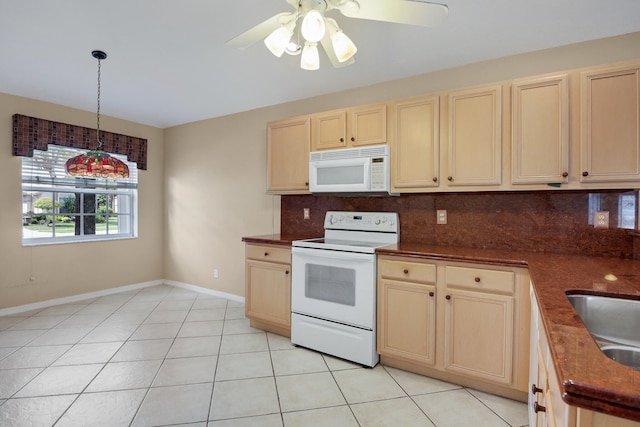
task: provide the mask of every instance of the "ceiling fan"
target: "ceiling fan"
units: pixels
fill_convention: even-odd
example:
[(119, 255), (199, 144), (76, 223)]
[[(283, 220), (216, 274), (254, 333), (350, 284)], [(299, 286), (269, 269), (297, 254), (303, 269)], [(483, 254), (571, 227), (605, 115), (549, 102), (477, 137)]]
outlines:
[[(281, 57), (284, 52), (293, 55), (301, 54), (301, 68), (308, 70), (315, 70), (319, 68), (319, 57), (317, 44), (320, 43), (334, 67), (340, 67), (352, 64), (355, 60), (356, 46), (340, 28), (335, 19), (326, 16), (327, 12), (337, 9), (346, 17), (422, 26), (436, 26), (445, 20), (449, 14), (447, 5), (417, 0), (286, 0), (296, 11), (277, 14), (230, 40), (225, 44), (231, 48), (243, 49), (262, 39), (269, 50), (277, 57)], [(296, 28), (298, 20), (303, 22)]]

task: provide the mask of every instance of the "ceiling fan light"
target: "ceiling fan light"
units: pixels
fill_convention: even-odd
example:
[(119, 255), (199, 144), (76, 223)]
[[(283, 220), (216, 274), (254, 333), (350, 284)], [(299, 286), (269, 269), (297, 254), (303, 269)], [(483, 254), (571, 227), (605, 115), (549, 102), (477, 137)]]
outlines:
[(301, 59), (301, 68), (307, 70), (319, 70), (319, 54), (318, 49), (316, 43), (311, 43), (307, 42), (302, 52)]
[(350, 38), (345, 34), (341, 31), (337, 31), (331, 38), (333, 47), (337, 58), (340, 63), (346, 62), (354, 56), (357, 51), (357, 48)]
[(275, 30), (268, 36), (264, 40), (265, 45), (271, 52), (271, 53), (277, 57), (281, 57), (290, 41), (292, 33), (286, 26), (281, 26)]
[(325, 21), (323, 15), (318, 11), (314, 9), (307, 12), (302, 22), (301, 28), (301, 32), (306, 41), (314, 43), (320, 41), (324, 36), (326, 29)]

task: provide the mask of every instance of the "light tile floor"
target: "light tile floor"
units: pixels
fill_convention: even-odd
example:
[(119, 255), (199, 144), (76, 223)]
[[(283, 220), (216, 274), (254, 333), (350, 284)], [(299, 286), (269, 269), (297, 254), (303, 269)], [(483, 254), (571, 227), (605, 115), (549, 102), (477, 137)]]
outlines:
[(525, 404), (380, 365), (370, 369), (309, 350), (292, 346), (287, 338), (250, 328), (240, 303), (165, 285), (161, 285), (0, 318), (0, 426), (126, 426), (261, 427), (438, 426), (524, 426), (528, 424)]

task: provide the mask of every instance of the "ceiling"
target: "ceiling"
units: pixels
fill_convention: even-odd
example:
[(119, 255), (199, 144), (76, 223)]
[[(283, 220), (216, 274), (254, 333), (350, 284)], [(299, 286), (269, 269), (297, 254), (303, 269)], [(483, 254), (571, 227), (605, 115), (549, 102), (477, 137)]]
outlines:
[(329, 12), (359, 48), (354, 65), (334, 69), (322, 52), (320, 71), (306, 71), (299, 68), (299, 58), (286, 55), (276, 59), (260, 41), (243, 51), (226, 47), (225, 42), (275, 14), (294, 10), (283, 0), (2, 0), (0, 7), (0, 92), (26, 97), (91, 111), (96, 110), (97, 62), (91, 55), (92, 49), (104, 50), (109, 56), (102, 64), (101, 114), (129, 120), (162, 128), (434, 71), (489, 59), (622, 34), (640, 31), (640, 0), (441, 0), (449, 5), (449, 19), (437, 29), (345, 18), (336, 10)]

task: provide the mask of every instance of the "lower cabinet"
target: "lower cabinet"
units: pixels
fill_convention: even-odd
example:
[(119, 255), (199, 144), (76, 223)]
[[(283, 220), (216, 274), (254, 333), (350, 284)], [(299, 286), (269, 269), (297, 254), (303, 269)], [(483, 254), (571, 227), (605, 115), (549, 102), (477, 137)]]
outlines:
[(435, 296), (436, 286), (436, 266), (432, 264), (421, 264), (388, 260), (380, 262), (380, 278), (378, 284), (378, 353), (413, 362), (431, 365), (435, 364), (436, 312), (436, 300)]
[(527, 397), (529, 349), (529, 322), (528, 273), (525, 268), (491, 267), (473, 264), (425, 260), (407, 257), (378, 256), (378, 350), (383, 364), (524, 401)]
[(290, 336), (291, 320), (291, 250), (287, 247), (279, 247), (275, 245), (261, 245), (247, 244), (245, 248), (246, 256), (245, 264), (246, 270), (245, 314), (250, 320), (251, 326), (270, 331), (285, 336)]

